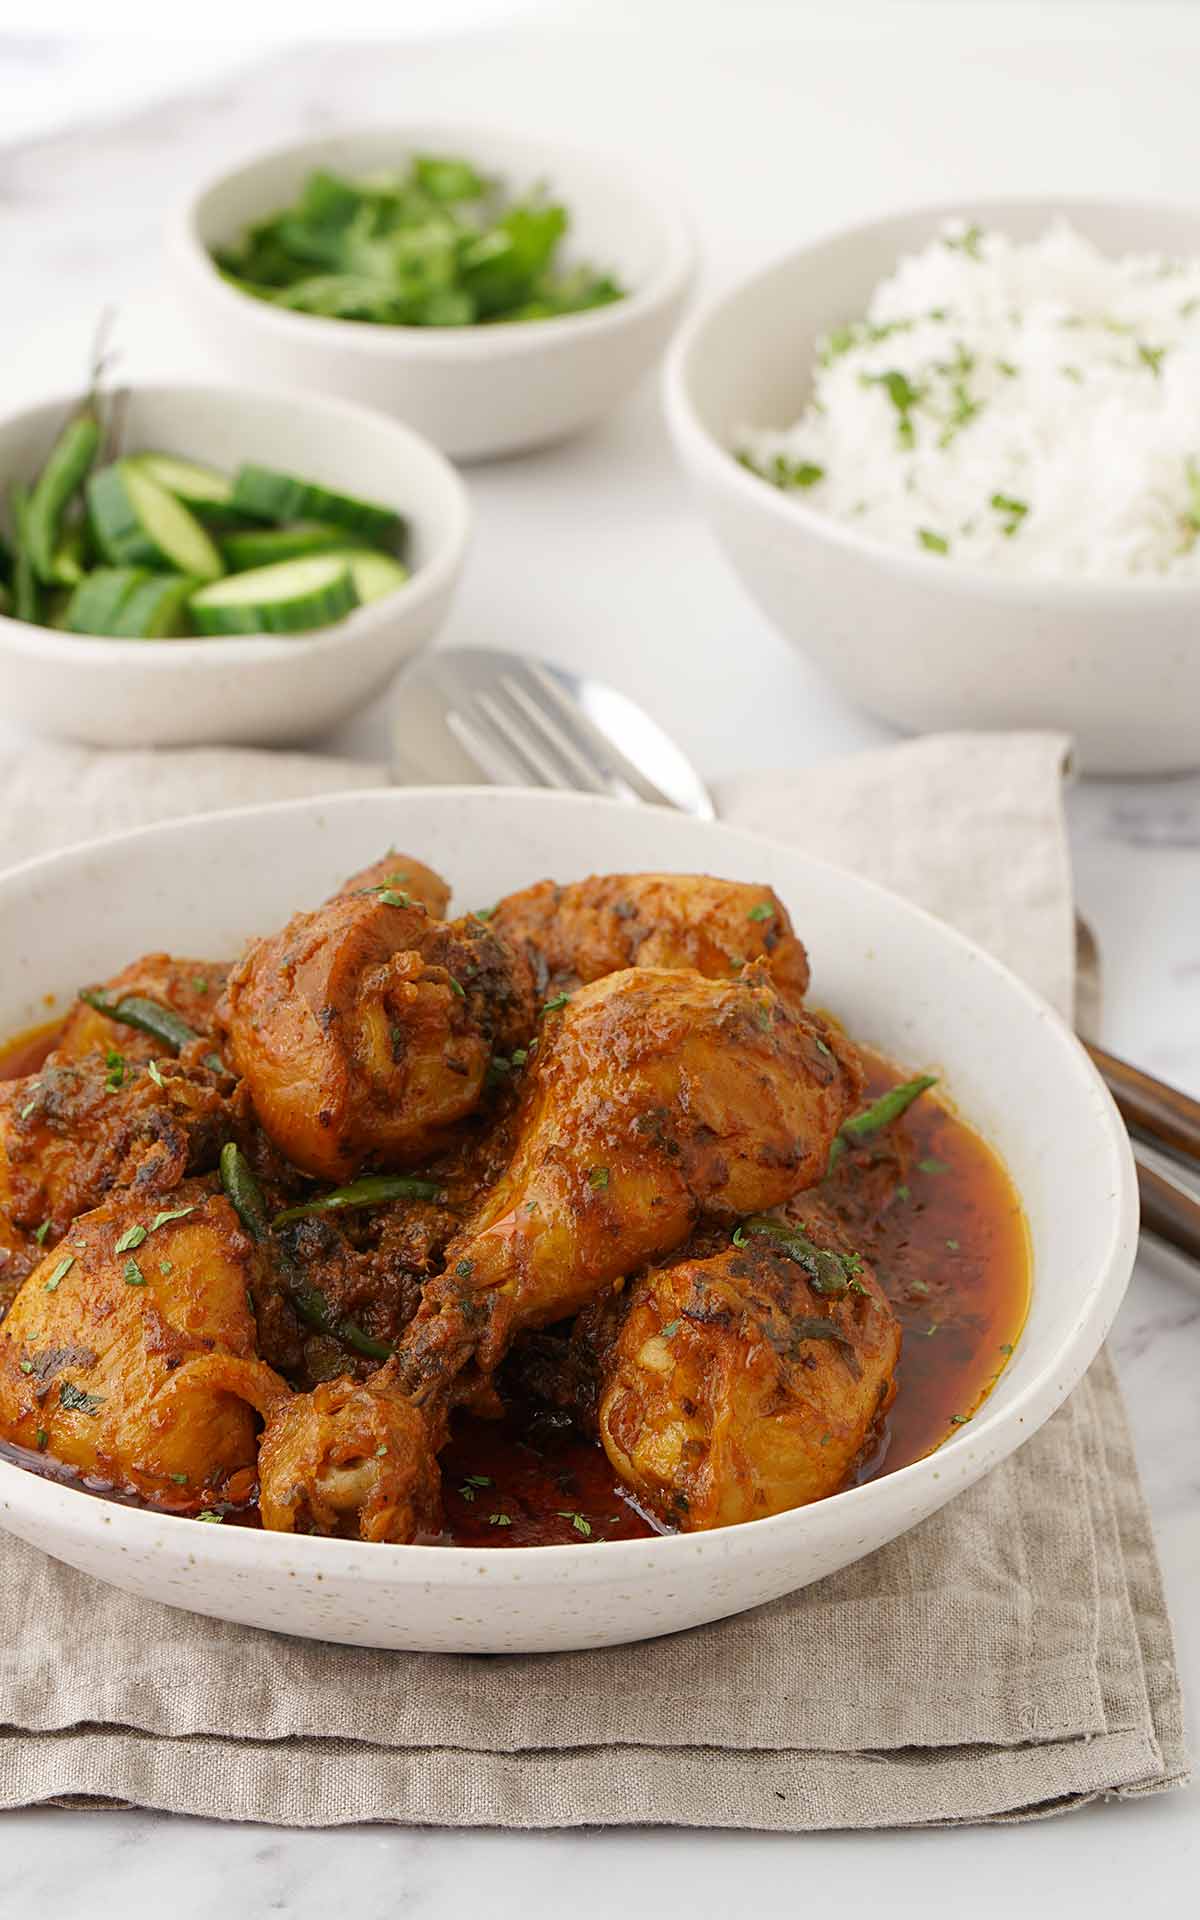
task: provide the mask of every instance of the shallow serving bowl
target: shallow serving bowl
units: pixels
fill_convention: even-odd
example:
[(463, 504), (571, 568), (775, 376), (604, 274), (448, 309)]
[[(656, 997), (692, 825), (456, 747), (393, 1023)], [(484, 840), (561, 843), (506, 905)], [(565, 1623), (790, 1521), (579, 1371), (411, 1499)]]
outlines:
[(0, 1462), (0, 1524), (58, 1557), (128, 1591), (226, 1619), (339, 1642), (452, 1651), (551, 1650), (628, 1642), (736, 1613), (813, 1581), (870, 1552), (934, 1511), (1026, 1440), (1064, 1399), (1092, 1359), (1118, 1307), (1132, 1264), (1138, 1226), (1130, 1148), (1109, 1097), (1077, 1041), (1049, 1007), (956, 932), (870, 883), (779, 845), (683, 816), (585, 797), (448, 788), (360, 793), (171, 823), (32, 862), (0, 879), (0, 1033), (45, 1018), (44, 993), (64, 994), (151, 948), (231, 956), (248, 934), (273, 927), (390, 844), (420, 856), (448, 875), (463, 910), (538, 878), (646, 868), (700, 870), (771, 883), (789, 906), (815, 961), (814, 999), (900, 1063), (939, 1068), (948, 1094), (1004, 1156), (1027, 1208), (1035, 1266), (1032, 1311), (1014, 1357), (981, 1411), (931, 1458), (802, 1510), (707, 1534), (527, 1549), (384, 1546), (208, 1526), (112, 1504)]
[[(300, 741), (342, 721), (381, 688), (405, 661), (432, 638), (445, 617), (465, 554), (470, 511), (462, 482), (438, 451), (402, 425), (351, 406), (300, 396), (229, 387), (158, 383), (133, 388), (124, 415), (123, 449), (166, 451), (231, 471), (247, 459), (396, 507), (409, 519), (409, 581), (394, 594), (358, 609), (342, 622), (307, 635), (177, 639), (140, 642), (70, 634), (0, 616), (0, 714), (6, 722), (99, 746), (145, 747), (219, 743), (273, 745)], [(79, 395), (52, 400), (0, 419), (0, 485), (36, 474)]]
[(1060, 213), (1107, 253), (1200, 254), (1200, 212), (1179, 207), (1043, 199), (939, 206), (882, 218), (794, 250), (716, 298), (691, 322), (672, 352), (667, 374), (668, 414), (677, 452), (706, 515), (744, 584), (783, 635), (813, 659), (862, 708), (903, 729), (1052, 727), (1073, 732), (1085, 770), (1112, 773), (1165, 772), (1200, 765), (1200, 586), (1140, 580), (1105, 582), (1003, 577), (941, 557), (891, 548), (775, 489), (738, 465), (732, 454), (745, 427), (786, 426), (800, 415), (810, 395), (818, 339), (832, 328), (864, 313), (872, 290), (902, 255), (926, 246), (946, 218), (957, 215), (1032, 240)]
[[(693, 271), (693, 249), (683, 218), (634, 178), (621, 155), (608, 160), (475, 126), (406, 124), (355, 131), (287, 146), (258, 157), (210, 181), (174, 215), (168, 237), (177, 292), (188, 320), (238, 375), (338, 395), (397, 414), (454, 457), (469, 459), (512, 453), (556, 441), (595, 421), (625, 396), (661, 352), (678, 317)], [(631, 292), (607, 307), (549, 320), (449, 328), (405, 327), (322, 318), (278, 309), (227, 284), (209, 252), (293, 201), (310, 171), (323, 167), (352, 174), (394, 169), (414, 151), (460, 154), (518, 191), (542, 184), (570, 213), (567, 257), (613, 271)]]

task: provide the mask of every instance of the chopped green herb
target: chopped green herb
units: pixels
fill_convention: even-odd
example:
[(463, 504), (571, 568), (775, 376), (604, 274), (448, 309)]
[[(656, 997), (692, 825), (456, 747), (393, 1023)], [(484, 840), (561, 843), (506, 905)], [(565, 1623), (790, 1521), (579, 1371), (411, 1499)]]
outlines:
[(678, 1331), (681, 1323), (680, 1318), (675, 1318), (661, 1328), (661, 1337), (668, 1340), (673, 1338)]
[(510, 1515), (506, 1512), (499, 1511), (489, 1515), (489, 1525), (502, 1528), (510, 1527), (512, 1523)]
[(173, 1263), (168, 1257), (163, 1257), (159, 1262), (159, 1271), (165, 1276), (170, 1275), (173, 1271)]
[(835, 1057), (831, 1048), (821, 1037), (815, 1035), (814, 1043), (818, 1051), (827, 1057), (831, 1059)]
[(1161, 363), (1167, 351), (1166, 347), (1153, 347), (1143, 343), (1138, 343), (1137, 351), (1140, 362), (1148, 367), (1156, 379), (1161, 377)]
[(219, 1524), (223, 1523), (223, 1515), (217, 1511), (211, 1510), (203, 1510), (196, 1516), (199, 1521), (207, 1523)]
[(476, 1495), (475, 1491), (470, 1485), (464, 1484), (458, 1488), (459, 1496), (465, 1501), (469, 1503), (474, 1502)]
[(33, 1112), (37, 1104), (37, 1095), (35, 1094), (20, 1110), (19, 1116), (22, 1121), (28, 1118)]
[(126, 1062), (123, 1056), (116, 1050), (108, 1048), (105, 1054), (107, 1072), (104, 1085), (106, 1093), (114, 1093), (120, 1090), (125, 1080)]
[(949, 1423), (952, 1425), (962, 1425), (968, 1423), (970, 1416), (963, 1416), (956, 1414), (949, 1416)]
[(775, 910), (770, 903), (765, 901), (757, 903), (749, 909), (748, 918), (754, 922), (762, 922), (774, 918)]
[(123, 1269), (123, 1275), (125, 1283), (132, 1286), (140, 1286), (145, 1284), (145, 1276), (135, 1258), (131, 1256), (126, 1262)]
[(59, 1395), (60, 1404), (64, 1409), (80, 1411), (89, 1414), (95, 1414), (106, 1396), (88, 1393), (72, 1382), (65, 1381), (60, 1384)]
[(128, 1252), (140, 1246), (147, 1237), (147, 1229), (139, 1224), (135, 1224), (126, 1230), (114, 1244), (114, 1252), (118, 1254)]
[(41, 1223), (35, 1231), (33, 1236), (36, 1242), (40, 1245), (44, 1245), (47, 1236), (52, 1222), (48, 1219)]
[(594, 1190), (599, 1191), (609, 1187), (609, 1169), (605, 1166), (594, 1166), (588, 1171), (589, 1186)]
[(467, 1484), (478, 1489), (483, 1489), (493, 1485), (493, 1481), (490, 1476), (482, 1475), (467, 1475), (466, 1480)]
[(33, 1373), (34, 1369), (34, 1363), (27, 1359), (23, 1359), (18, 1363), (23, 1374), (29, 1375)]
[(411, 899), (407, 892), (399, 891), (388, 886), (381, 886), (374, 889), (382, 904), (393, 907), (406, 908), (412, 905)]
[(911, 1280), (908, 1284), (907, 1291), (916, 1297), (923, 1298), (928, 1296), (930, 1292), (930, 1286), (922, 1279), (918, 1277)]
[(1011, 1356), (1014, 1350), (1012, 1343), (1002, 1343), (999, 1350), (1006, 1355)]
[(1013, 537), (1030, 511), (1028, 503), (1017, 498), (997, 491), (990, 497), (990, 505), (997, 512), (1005, 516), (1006, 522), (1002, 530), (1006, 537)]
[(476, 910), (474, 914), (475, 918), (486, 923), (491, 920), (496, 911), (496, 907), (492, 906), (484, 909)]
[(210, 1052), (203, 1056), (203, 1064), (213, 1072), (221, 1073), (225, 1071), (224, 1063), (218, 1053)]
[(151, 1060), (147, 1065), (147, 1073), (152, 1082), (161, 1089), (165, 1088), (165, 1082), (157, 1061)]
[(528, 1058), (528, 1052), (524, 1049), (515, 1049), (511, 1057), (512, 1065), (519, 1068), (524, 1066)]
[(43, 1290), (49, 1292), (56, 1291), (62, 1280), (75, 1264), (75, 1255), (68, 1254), (60, 1260), (43, 1286)]
[(982, 228), (973, 222), (960, 233), (943, 235), (943, 245), (949, 250), (962, 252), (974, 261), (982, 260), (982, 242), (984, 237)]
[(781, 453), (775, 454), (766, 465), (760, 464), (749, 452), (742, 451), (737, 456), (739, 463), (752, 473), (783, 491), (805, 490), (819, 483), (825, 476), (825, 468), (809, 461), (791, 461)]
[(744, 1247), (747, 1243), (747, 1236), (743, 1227), (740, 1224), (734, 1231), (732, 1235), (732, 1244), (739, 1247)]
[(568, 992), (560, 992), (545, 1003), (542, 1009), (544, 1015), (561, 1009), (569, 1003), (571, 996)]
[(178, 1485), (186, 1485), (188, 1480), (187, 1474), (182, 1472), (168, 1474), (171, 1481)]
[(948, 1250), (952, 1252), (956, 1252), (960, 1250), (960, 1242), (955, 1238), (947, 1238), (945, 1244)]
[(911, 1198), (911, 1190), (907, 1183), (900, 1183), (895, 1189), (896, 1198), (907, 1203)]
[(209, 987), (209, 982), (206, 976), (200, 975), (194, 975), (191, 982), (194, 991), (201, 995), (207, 994)]
[[(164, 1210), (157, 1213), (151, 1223), (149, 1231), (154, 1232), (170, 1222), (186, 1217), (199, 1210), (201, 1203), (197, 1203), (179, 1208)], [(118, 1251), (122, 1250), (119, 1246)]]
[(934, 1157), (930, 1156), (922, 1159), (917, 1163), (919, 1171), (928, 1175), (941, 1175), (951, 1171), (948, 1163)]
[(380, 1459), (387, 1457), (389, 1450), (387, 1443), (382, 1443), (375, 1449), (375, 1458)]
[(926, 528), (920, 528), (918, 532), (918, 539), (921, 546), (926, 550), (940, 554), (946, 554), (950, 551), (949, 542), (944, 536)]
[(464, 1259), (459, 1261), (455, 1268), (455, 1275), (461, 1278), (468, 1278), (473, 1271), (473, 1262), (468, 1259)]
[(49, 1435), (46, 1429), (39, 1427), (36, 1431), (35, 1439), (37, 1450), (44, 1450), (48, 1442)]
[(452, 990), (465, 1000), (466, 992), (462, 984), (452, 975), (449, 978), (449, 984)]

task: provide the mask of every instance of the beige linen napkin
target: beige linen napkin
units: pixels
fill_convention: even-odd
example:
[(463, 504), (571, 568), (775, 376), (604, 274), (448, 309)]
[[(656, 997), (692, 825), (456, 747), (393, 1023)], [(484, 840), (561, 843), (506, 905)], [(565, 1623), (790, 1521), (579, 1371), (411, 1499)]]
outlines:
[[(0, 1545), (0, 1805), (110, 1802), (308, 1827), (371, 1820), (522, 1827), (648, 1823), (796, 1830), (1016, 1819), (1072, 1807), (1105, 1792), (1140, 1793), (1178, 1784), (1186, 1775), (1179, 1688), (1153, 1542), (1116, 1381), (1104, 1356), (1065, 1408), (1007, 1464), (892, 1546), (814, 1587), (734, 1620), (635, 1647), (571, 1655), (480, 1658), (376, 1652), (287, 1639), (132, 1600), (9, 1539)], [(943, 737), (885, 750), (796, 775), (733, 780), (720, 797), (724, 818), (783, 837), (895, 885), (989, 945), (1070, 1014), (1074, 927), (1061, 807), (1062, 739), (1033, 736)], [(101, 756), (54, 747), (0, 760), (0, 866), (73, 839), (189, 810), (378, 783), (382, 769), (248, 751)]]

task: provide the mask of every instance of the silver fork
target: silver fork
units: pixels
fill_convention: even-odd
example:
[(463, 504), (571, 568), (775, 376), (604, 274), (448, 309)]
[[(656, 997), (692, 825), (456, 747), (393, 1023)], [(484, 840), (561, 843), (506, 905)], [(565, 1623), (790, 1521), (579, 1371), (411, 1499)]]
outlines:
[(399, 691), (393, 741), (398, 778), (437, 784), (486, 781), (491, 784), (577, 791), (681, 810), (703, 818), (714, 818), (714, 808), (702, 781), (675, 743), (634, 701), (603, 683), (531, 657), (490, 649), (462, 648), (424, 656), (405, 675)]

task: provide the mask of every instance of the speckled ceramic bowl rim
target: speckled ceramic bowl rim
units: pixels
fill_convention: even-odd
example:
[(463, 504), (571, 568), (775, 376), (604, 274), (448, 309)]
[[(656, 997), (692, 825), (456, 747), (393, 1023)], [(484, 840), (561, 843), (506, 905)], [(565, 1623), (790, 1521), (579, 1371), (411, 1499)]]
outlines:
[[(1161, 218), (1193, 216), (1196, 230), (1196, 254), (1200, 258), (1200, 211), (1181, 203), (1116, 200), (1104, 197), (1031, 195), (925, 203), (833, 229), (799, 247), (788, 249), (707, 300), (680, 330), (670, 348), (664, 370), (665, 405), (672, 432), (686, 454), (709, 479), (726, 488), (784, 535), (802, 530), (879, 567), (892, 567), (927, 584), (936, 580), (947, 594), (986, 595), (1014, 605), (1086, 607), (1121, 602), (1133, 617), (1168, 602), (1175, 605), (1200, 602), (1200, 582), (1123, 578), (1096, 580), (999, 574), (972, 563), (905, 549), (871, 537), (847, 521), (838, 520), (749, 472), (705, 423), (691, 394), (691, 363), (711, 326), (736, 302), (765, 288), (778, 275), (806, 260), (819, 282), (821, 257), (831, 244), (857, 239), (878, 249), (888, 262), (879, 272), (889, 271), (898, 254), (887, 242), (895, 230), (914, 222), (927, 222), (931, 237), (944, 220), (959, 218), (980, 224), (1002, 224), (1007, 214), (1042, 214), (1048, 222), (1056, 216)], [(753, 361), (754, 340), (743, 340), (745, 359)]]
[[(329, 627), (293, 637), (242, 635), (178, 638), (154, 642), (67, 633), (0, 614), (0, 650), (71, 668), (80, 665), (80, 649), (86, 649), (88, 661), (167, 675), (186, 661), (192, 669), (223, 674), (249, 662), (296, 661), (345, 651), (397, 614), (388, 596), (358, 608)], [(466, 488), (454, 466), (428, 439), (388, 414), (341, 399), (206, 380), (149, 379), (137, 382), (130, 391), (147, 395), (208, 395), (235, 408), (241, 400), (274, 402), (326, 424), (331, 436), (367, 426), (406, 444), (417, 459), (427, 461), (445, 492), (450, 528), (436, 547), (415, 566), (403, 588), (404, 619), (438, 597), (456, 577), (467, 545), (471, 514)], [(9, 409), (0, 419), (0, 430), (46, 409), (60, 409), (64, 419), (78, 403), (78, 391), (42, 396), (29, 405)], [(422, 503), (415, 498), (401, 507), (411, 526), (421, 523)], [(12, 477), (0, 474), (0, 487)]]
[[(790, 1533), (800, 1554), (807, 1523), (836, 1504), (865, 1516), (880, 1505), (894, 1506), (966, 1447), (987, 1471), (1039, 1428), (1077, 1384), (1098, 1350), (1121, 1302), (1136, 1247), (1139, 1217), (1136, 1179), (1129, 1139), (1110, 1096), (1084, 1049), (1045, 1001), (1006, 968), (950, 926), (874, 882), (787, 846), (786, 857), (833, 876), (848, 891), (868, 894), (896, 915), (926, 925), (965, 964), (985, 968), (1022, 1004), (1048, 1039), (1047, 1068), (1074, 1076), (1085, 1092), (1095, 1128), (1094, 1154), (1105, 1165), (1111, 1196), (1106, 1254), (1080, 1299), (1069, 1335), (1041, 1358), (1025, 1387), (1003, 1406), (990, 1400), (933, 1455), (813, 1505), (711, 1532), (604, 1542), (592, 1553), (568, 1544), (520, 1548), (374, 1544), (241, 1528), (199, 1527), (196, 1520), (113, 1503), (0, 1460), (0, 1505), (35, 1503), (63, 1533), (96, 1539), (115, 1517), (148, 1550), (165, 1528), (180, 1546), (193, 1538), (193, 1557), (250, 1571), (270, 1555), (282, 1569), (372, 1582), (459, 1586), (483, 1575), (509, 1587), (568, 1571), (573, 1586), (636, 1582), (638, 1571), (671, 1556), (679, 1565), (700, 1556), (735, 1554), (749, 1534)], [(10, 910), (28, 887), (117, 842), (130, 850), (198, 824), (229, 831), (264, 815), (306, 814), (315, 802), (309, 798), (180, 819), (82, 844), (23, 863), (0, 876), (0, 913)], [(373, 798), (462, 798), (478, 789), (448, 787), (439, 789), (366, 789), (329, 796), (320, 803), (335, 816)], [(622, 806), (592, 796), (523, 792), (521, 799), (580, 813)], [(770, 839), (713, 823), (719, 832), (751, 849), (776, 847)]]
[[(263, 149), (207, 180), (175, 213), (168, 227), (168, 245), (190, 273), (233, 309), (286, 339), (315, 342), (386, 358), (395, 357), (445, 365), (466, 360), (517, 359), (531, 352), (556, 352), (591, 336), (616, 332), (674, 300), (692, 277), (695, 250), (683, 214), (608, 156), (556, 140), (539, 141), (496, 124), (413, 120), (409, 122), (380, 122), (340, 129)], [(334, 142), (370, 141), (377, 138), (393, 138), (399, 150), (440, 145), (470, 154), (473, 140), (508, 148), (523, 160), (552, 169), (556, 154), (600, 182), (616, 179), (641, 202), (660, 232), (659, 261), (646, 279), (619, 300), (602, 307), (543, 320), (438, 328), (377, 325), (283, 310), (244, 294), (224, 281), (199, 233), (199, 216), (207, 197), (268, 162), (322, 151)]]

